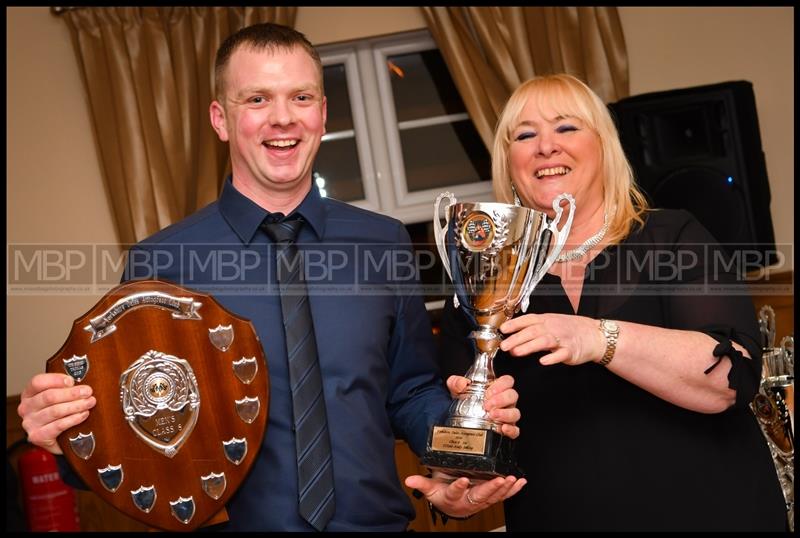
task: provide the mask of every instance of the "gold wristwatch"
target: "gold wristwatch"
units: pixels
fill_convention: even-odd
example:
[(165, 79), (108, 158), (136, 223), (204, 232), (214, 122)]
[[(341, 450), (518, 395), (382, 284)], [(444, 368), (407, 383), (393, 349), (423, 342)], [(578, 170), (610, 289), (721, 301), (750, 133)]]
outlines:
[(614, 356), (620, 331), (620, 327), (615, 321), (611, 320), (601, 319), (599, 328), (605, 337), (606, 339), (606, 347), (605, 352), (599, 363), (601, 366), (606, 366), (610, 363)]

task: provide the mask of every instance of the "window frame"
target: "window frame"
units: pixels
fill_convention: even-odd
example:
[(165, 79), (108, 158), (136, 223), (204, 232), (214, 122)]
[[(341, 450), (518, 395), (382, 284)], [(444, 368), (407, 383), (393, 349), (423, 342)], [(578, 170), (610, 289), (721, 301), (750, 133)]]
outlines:
[(450, 191), (461, 201), (482, 201), (493, 200), (491, 178), (477, 182), (409, 192), (400, 142), (400, 131), (407, 128), (456, 122), (470, 117), (465, 113), (397, 123), (389, 71), (386, 67), (389, 56), (439, 49), (428, 30), (418, 30), (342, 43), (316, 47), (324, 65), (345, 63), (356, 142), (361, 163), (366, 200), (350, 202), (395, 218), (407, 224), (427, 221), (433, 217), (433, 203), (442, 191)]
[(346, 202), (365, 209), (377, 212), (381, 212), (381, 206), (376, 179), (375, 169), (372, 159), (372, 146), (367, 131), (367, 122), (364, 110), (357, 104), (363, 102), (364, 98), (361, 91), (361, 86), (356, 55), (354, 51), (344, 50), (340, 52), (332, 51), (321, 58), (323, 67), (335, 64), (343, 64), (346, 72), (348, 96), (350, 101), (353, 125), (352, 131), (338, 131), (330, 133), (326, 132), (322, 137), (322, 141), (350, 138), (354, 138), (359, 161), (359, 165), (362, 175), (361, 181), (365, 197), (361, 199)]

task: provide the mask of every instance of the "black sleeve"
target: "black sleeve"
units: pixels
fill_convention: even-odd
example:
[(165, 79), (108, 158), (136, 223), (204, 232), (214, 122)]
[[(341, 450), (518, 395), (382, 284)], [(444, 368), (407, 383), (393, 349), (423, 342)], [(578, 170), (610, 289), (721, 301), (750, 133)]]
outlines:
[(84, 490), (88, 490), (90, 489), (82, 480), (69, 464), (66, 458), (62, 455), (55, 455), (58, 470), (61, 477), (65, 484), (76, 489)]
[[(742, 259), (737, 253), (729, 254), (698, 221), (686, 211), (676, 212), (681, 220), (675, 241), (675, 282), (679, 285), (665, 298), (667, 318), (672, 328), (703, 332), (721, 343), (713, 352), (717, 357), (728, 356), (732, 364), (728, 377), (729, 387), (737, 392), (735, 408), (746, 407), (751, 401), (758, 389), (761, 373), (761, 356), (759, 332), (754, 308), (742, 267)], [(750, 354), (750, 360), (731, 347), (731, 341), (743, 346)], [(710, 372), (717, 363), (713, 363), (705, 372)]]

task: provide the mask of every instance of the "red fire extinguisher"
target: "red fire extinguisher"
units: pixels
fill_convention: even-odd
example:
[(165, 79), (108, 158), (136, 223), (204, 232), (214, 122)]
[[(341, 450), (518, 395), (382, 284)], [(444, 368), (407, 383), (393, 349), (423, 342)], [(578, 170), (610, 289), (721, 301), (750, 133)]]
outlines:
[(18, 463), (19, 478), (22, 490), (24, 507), (29, 531), (37, 532), (46, 531), (79, 531), (80, 529), (75, 492), (72, 488), (64, 483), (60, 477), (55, 456), (41, 448), (35, 447), (20, 455)]

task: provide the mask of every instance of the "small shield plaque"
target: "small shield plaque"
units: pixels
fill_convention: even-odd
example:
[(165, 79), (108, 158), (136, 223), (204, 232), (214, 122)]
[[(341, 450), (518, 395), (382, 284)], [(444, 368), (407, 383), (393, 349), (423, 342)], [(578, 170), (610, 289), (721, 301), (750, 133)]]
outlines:
[(194, 499), (192, 497), (186, 498), (181, 497), (175, 501), (170, 501), (170, 505), (173, 516), (179, 521), (184, 524), (188, 524), (194, 515), (195, 509)]
[(92, 456), (95, 446), (94, 436), (91, 432), (87, 434), (81, 433), (73, 438), (69, 438), (70, 447), (75, 454), (82, 459), (87, 460)]
[(234, 332), (232, 326), (224, 326), (220, 325), (213, 329), (209, 329), (209, 338), (213, 345), (223, 352), (227, 351), (230, 347), (234, 338)]
[(213, 499), (219, 499), (225, 491), (226, 486), (225, 473), (210, 473), (209, 475), (201, 477), (203, 488), (207, 495)]
[(256, 358), (246, 358), (242, 357), (240, 360), (232, 362), (233, 369), (236, 376), (243, 383), (248, 384), (253, 380), (258, 370)]
[(132, 498), (135, 506), (145, 513), (149, 513), (155, 503), (157, 497), (157, 493), (154, 486), (141, 486), (141, 487), (131, 492)]
[(85, 377), (89, 369), (89, 361), (86, 355), (81, 356), (79, 357), (74, 355), (69, 359), (63, 359), (65, 372), (72, 377), (73, 377), (76, 382), (81, 382)]
[(98, 474), (100, 481), (104, 488), (113, 493), (117, 490), (123, 481), (124, 475), (122, 465), (109, 465), (104, 468), (98, 470)]

